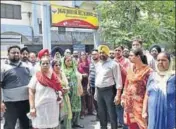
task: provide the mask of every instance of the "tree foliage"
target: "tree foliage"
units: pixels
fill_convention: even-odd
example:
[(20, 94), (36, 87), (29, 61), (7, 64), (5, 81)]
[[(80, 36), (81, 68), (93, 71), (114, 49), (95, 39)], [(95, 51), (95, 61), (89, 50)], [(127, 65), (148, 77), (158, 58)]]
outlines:
[(144, 44), (147, 49), (151, 44), (158, 43), (168, 49), (173, 49), (175, 45), (175, 32), (176, 34), (175, 27), (175, 2), (173, 1), (115, 1), (109, 2), (111, 1), (107, 1), (102, 3), (97, 7), (97, 11), (99, 14), (100, 29), (99, 30), (101, 36), (105, 42), (116, 45), (117, 44), (124, 44), (128, 46), (130, 46), (130, 42), (132, 38), (137, 36), (142, 38), (144, 40)]

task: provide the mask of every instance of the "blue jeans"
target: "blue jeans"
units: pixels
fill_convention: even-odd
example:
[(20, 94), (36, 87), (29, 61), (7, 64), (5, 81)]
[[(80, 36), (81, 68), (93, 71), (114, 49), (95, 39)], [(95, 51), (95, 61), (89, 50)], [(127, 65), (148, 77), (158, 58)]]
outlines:
[(116, 111), (117, 117), (117, 121), (122, 125), (123, 129), (128, 129), (128, 125), (127, 127), (124, 123), (123, 116), (123, 111), (124, 111), (122, 106), (119, 104), (120, 105), (116, 105)]

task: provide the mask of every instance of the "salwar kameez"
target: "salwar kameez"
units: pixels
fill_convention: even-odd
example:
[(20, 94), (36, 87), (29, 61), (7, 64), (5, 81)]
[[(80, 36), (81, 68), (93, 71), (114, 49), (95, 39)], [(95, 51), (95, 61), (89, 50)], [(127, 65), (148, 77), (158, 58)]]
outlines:
[(29, 84), (29, 88), (34, 89), (36, 90), (35, 97), (35, 103), (36, 113), (36, 117), (31, 117), (32, 125), (33, 127), (38, 129), (43, 128), (41, 129), (49, 128), (53, 128), (58, 126), (59, 124), (59, 104), (57, 100), (57, 96), (54, 89), (53, 89), (49, 87), (44, 86), (37, 81), (36, 75), (34, 75), (31, 80)]
[(88, 76), (84, 76), (81, 83), (82, 83), (83, 91), (83, 95), (81, 97), (81, 101), (82, 107), (81, 112), (81, 116), (85, 116), (87, 114), (92, 114), (93, 112), (93, 98), (88, 94), (87, 90), (88, 84), (89, 68), (89, 64), (90, 64), (87, 58), (86, 61), (83, 62), (81, 58), (78, 64), (78, 70), (81, 74), (85, 74)]
[(135, 128), (143, 129), (147, 129), (147, 124), (145, 120), (145, 119), (142, 118), (142, 113), (144, 96), (146, 91), (146, 86), (149, 75), (151, 71), (150, 67), (144, 64), (142, 68), (137, 71), (139, 72), (134, 72), (134, 70), (135, 69), (131, 68), (127, 71), (127, 76), (123, 94), (122, 95), (122, 100), (124, 103), (124, 122), (128, 125), (129, 129), (137, 129)]
[[(72, 112), (71, 108), (70, 99), (68, 93), (65, 93), (63, 96), (63, 107), (61, 108), (61, 112), (62, 116), (61, 117), (63, 118), (61, 118), (63, 121), (63, 129), (69, 129), (73, 128), (71, 126)], [(64, 73), (62, 71), (61, 81), (62, 79), (61, 83), (62, 81), (62, 87), (64, 88), (68, 88), (68, 81)]]
[(77, 72), (76, 67), (75, 67), (71, 69), (67, 69), (64, 63), (63, 66), (63, 71), (65, 74), (67, 78), (69, 83), (68, 85), (70, 89), (68, 93), (70, 100), (71, 108), (73, 116), (72, 117), (72, 125), (77, 125), (79, 120), (79, 119), (78, 115), (79, 117), (81, 110), (81, 96), (79, 94), (79, 86), (81, 86), (81, 79), (82, 81), (81, 75)]
[(68, 94), (66, 93), (63, 98), (63, 106), (61, 110), (61, 114), (62, 113), (65, 115), (61, 117), (63, 117), (63, 129), (71, 129), (72, 112), (71, 109), (70, 100)]
[(148, 129), (173, 129), (176, 127), (175, 122), (175, 103), (176, 105), (175, 95), (176, 91), (175, 84), (176, 78), (175, 80), (175, 75), (170, 76), (161, 78), (155, 71), (154, 73), (152, 73), (148, 81), (147, 89), (148, 99)]

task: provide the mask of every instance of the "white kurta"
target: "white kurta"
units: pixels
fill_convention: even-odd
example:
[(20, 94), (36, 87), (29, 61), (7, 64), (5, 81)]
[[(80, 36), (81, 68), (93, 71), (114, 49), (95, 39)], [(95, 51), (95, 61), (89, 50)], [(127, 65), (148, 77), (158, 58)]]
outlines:
[(36, 78), (36, 76), (34, 75), (31, 80), (29, 84), (29, 88), (31, 88), (36, 90), (35, 95), (35, 103), (36, 113), (36, 117), (31, 119), (32, 121), (32, 126), (35, 128), (53, 128), (58, 126), (59, 124), (59, 103), (57, 101), (57, 96), (54, 90), (55, 89), (49, 88), (51, 87), (46, 87), (40, 84)]

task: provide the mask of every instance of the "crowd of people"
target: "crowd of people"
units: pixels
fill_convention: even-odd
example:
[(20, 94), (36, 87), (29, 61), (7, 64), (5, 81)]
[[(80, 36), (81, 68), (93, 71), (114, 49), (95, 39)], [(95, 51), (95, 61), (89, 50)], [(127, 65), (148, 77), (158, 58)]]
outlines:
[(162, 51), (159, 45), (153, 45), (148, 52), (144, 51), (141, 39), (134, 39), (132, 42), (132, 50), (120, 45), (115, 46), (114, 50), (110, 50), (108, 46), (104, 45), (100, 45), (97, 49), (93, 49), (90, 55), (84, 52), (73, 51), (73, 55), (69, 49), (66, 49), (63, 56), (61, 55), (59, 47), (54, 47), (50, 53), (48, 49), (41, 49), (37, 54), (29, 51), (27, 47), (21, 48), (18, 46), (10, 46), (8, 49), (8, 59), (1, 62), (1, 111), (5, 120), (4, 125), (4, 129), (14, 129), (18, 124), (21, 129), (61, 129), (84, 128), (84, 124), (80, 123), (80, 119), (84, 119), (88, 115), (93, 115), (96, 117), (91, 122), (100, 121), (100, 129), (107, 129), (108, 121), (113, 129), (121, 128), (126, 129), (176, 129), (175, 119), (176, 92), (175, 73), (172, 64), (172, 59), (169, 53)]

